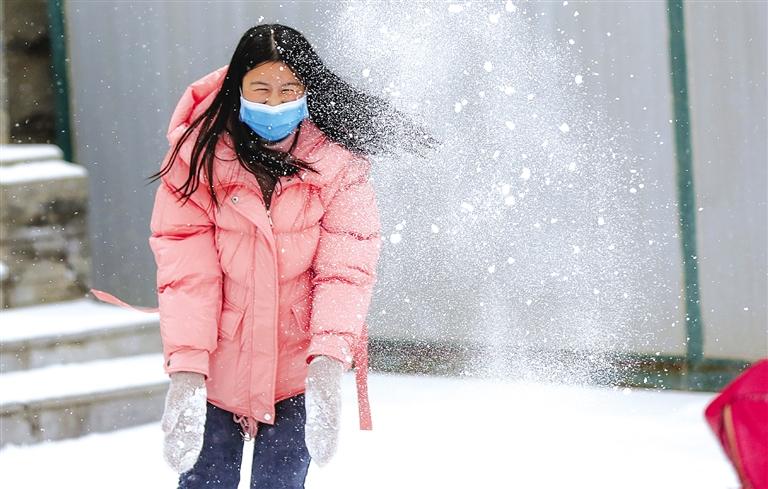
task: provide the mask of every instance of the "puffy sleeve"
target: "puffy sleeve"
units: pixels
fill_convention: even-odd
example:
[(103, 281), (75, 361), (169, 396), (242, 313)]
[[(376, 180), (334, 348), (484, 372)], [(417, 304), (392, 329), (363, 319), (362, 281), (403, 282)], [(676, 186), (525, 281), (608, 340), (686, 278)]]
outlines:
[[(189, 201), (179, 201), (169, 182), (170, 178), (164, 175), (156, 192), (150, 225), (151, 231), (149, 241), (157, 266), (157, 286), (160, 327), (164, 358), (164, 368), (167, 374), (180, 371), (197, 372), (209, 377), (209, 355), (217, 348), (218, 322), (222, 301), (222, 273), (214, 241), (214, 224), (205, 209), (211, 200), (206, 187), (202, 182)], [(167, 175), (178, 174), (180, 165), (177, 161)]]
[(340, 173), (333, 184), (335, 188), (331, 195), (320, 223), (320, 233), (318, 246), (313, 262), (313, 298), (310, 325), (311, 338), (306, 358), (307, 363), (316, 355), (325, 355), (341, 360), (346, 370), (351, 369), (353, 349), (357, 344), (369, 307), (376, 278), (376, 268), (381, 246), (380, 221), (374, 189), (369, 179), (371, 163), (367, 158), (354, 158)]

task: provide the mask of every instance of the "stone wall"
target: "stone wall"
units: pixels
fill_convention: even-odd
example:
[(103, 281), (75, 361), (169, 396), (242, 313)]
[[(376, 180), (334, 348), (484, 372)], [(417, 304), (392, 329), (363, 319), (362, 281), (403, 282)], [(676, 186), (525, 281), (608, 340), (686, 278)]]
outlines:
[(87, 221), (88, 184), (86, 171), (82, 166), (63, 161), (61, 150), (53, 145), (1, 145), (0, 150), (0, 262), (0, 308), (5, 308), (56, 302), (84, 297), (89, 288), (90, 257)]
[[(0, 144), (6, 144), (10, 141), (8, 112), (7, 108), (8, 104), (8, 94), (6, 68), (6, 50), (4, 41), (5, 37), (5, 9), (4, 5), (0, 5), (0, 42), (2, 42), (0, 49), (4, 53), (0, 57)], [(0, 277), (4, 274), (0, 271)]]
[(0, 108), (0, 143), (53, 143), (55, 139), (55, 109), (47, 5), (45, 0), (5, 0), (0, 3), (0, 17), (3, 58), (0, 67), (3, 72), (0, 76), (0, 89), (2, 102)]

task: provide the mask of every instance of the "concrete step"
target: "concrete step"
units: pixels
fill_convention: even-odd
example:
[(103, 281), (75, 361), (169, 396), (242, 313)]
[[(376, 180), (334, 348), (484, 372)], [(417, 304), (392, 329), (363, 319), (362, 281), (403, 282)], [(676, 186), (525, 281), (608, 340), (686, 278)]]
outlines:
[(63, 160), (63, 152), (58, 146), (50, 144), (2, 144), (0, 147), (0, 167), (18, 164), (44, 161), (59, 160)]
[(169, 380), (163, 369), (163, 358), (161, 352), (120, 358), (50, 366), (28, 370), (21, 370), (0, 375), (0, 446), (11, 444), (21, 445), (77, 437), (96, 432), (106, 432), (157, 421), (161, 418)]
[(159, 313), (147, 313), (130, 310), (85, 298), (78, 300), (10, 309), (0, 312), (0, 370), (2, 374), (52, 365), (161, 352), (162, 346), (159, 331)]

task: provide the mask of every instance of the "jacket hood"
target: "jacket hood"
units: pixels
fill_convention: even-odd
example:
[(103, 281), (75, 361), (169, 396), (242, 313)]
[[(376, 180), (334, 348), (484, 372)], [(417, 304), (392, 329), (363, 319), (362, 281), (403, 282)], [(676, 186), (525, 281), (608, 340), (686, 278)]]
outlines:
[(174, 144), (184, 131), (199, 114), (209, 107), (221, 87), (224, 78), (228, 68), (228, 64), (201, 78), (189, 85), (178, 102), (171, 117), (167, 132), (167, 137), (170, 144)]

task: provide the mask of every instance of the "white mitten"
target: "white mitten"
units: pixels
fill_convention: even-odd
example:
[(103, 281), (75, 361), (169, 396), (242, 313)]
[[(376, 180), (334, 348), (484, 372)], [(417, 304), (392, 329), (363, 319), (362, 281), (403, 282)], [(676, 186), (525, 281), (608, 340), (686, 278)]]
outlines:
[(320, 466), (325, 465), (335, 453), (337, 445), (341, 411), (341, 382), (343, 371), (343, 364), (339, 361), (328, 356), (318, 355), (310, 362), (306, 381), (305, 400), (306, 415), (305, 434), (305, 442), (311, 457)]
[(171, 374), (171, 381), (165, 402), (165, 408), (161, 422), (162, 429), (165, 434), (164, 441), (164, 457), (167, 464), (178, 473), (183, 473), (192, 468), (197, 460), (203, 445), (203, 439), (207, 408), (207, 394), (204, 375), (193, 372), (176, 372)]

